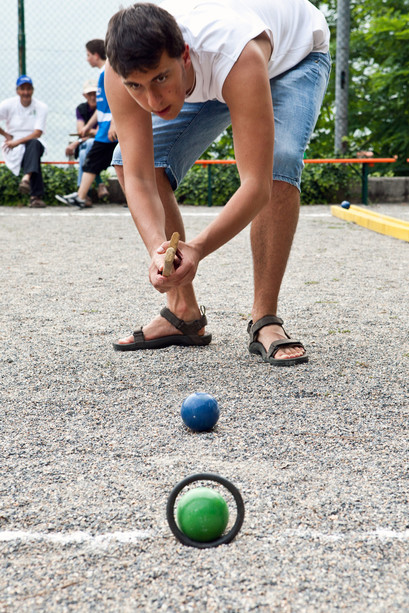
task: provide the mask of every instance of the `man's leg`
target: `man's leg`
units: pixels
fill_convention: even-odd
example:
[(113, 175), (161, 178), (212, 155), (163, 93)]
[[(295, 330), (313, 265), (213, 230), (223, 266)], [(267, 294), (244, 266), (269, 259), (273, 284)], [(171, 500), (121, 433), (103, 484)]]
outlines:
[(93, 173), (84, 171), (82, 174), (81, 182), (78, 188), (78, 191), (69, 194), (63, 195), (56, 194), (56, 199), (61, 202), (67, 205), (74, 205), (80, 208), (87, 208), (92, 207), (92, 203), (90, 198), (88, 196), (88, 192), (92, 185), (96, 175)]
[[(300, 200), (298, 188), (283, 181), (275, 181), (273, 185), (272, 196), (269, 204), (264, 207), (253, 221), (251, 227), (251, 242), (253, 258), (254, 280), (254, 299), (252, 311), (252, 319), (255, 323), (264, 316), (277, 314), (278, 298), (282, 281), (285, 271), (298, 221)], [(271, 325), (263, 328), (259, 331), (257, 340), (261, 342), (267, 350), (273, 341), (287, 338), (281, 327), (276, 325)], [(275, 358), (279, 359), (288, 357), (292, 358), (301, 356), (305, 352), (301, 347), (281, 349), (276, 353)]]
[(26, 179), (30, 181), (30, 192), (32, 196), (44, 196), (44, 187), (41, 168), (41, 157), (44, 151), (44, 146), (36, 139), (28, 141), (25, 145), (25, 153), (22, 162), (22, 166), (24, 174), (23, 180)]
[[(271, 199), (252, 222), (251, 231), (251, 240), (254, 263), (254, 299), (252, 313), (253, 323), (267, 315), (277, 315), (278, 298), (298, 221), (300, 200), (300, 182), (303, 165), (303, 155), (315, 125), (326, 88), (330, 69), (329, 56), (317, 53), (312, 53), (293, 69), (271, 80), (271, 87), (275, 121), (275, 139), (273, 185)], [(257, 340), (268, 350), (272, 342), (287, 338), (280, 325), (268, 325), (258, 332)], [(278, 350), (274, 357), (278, 359), (295, 358), (302, 356), (305, 352), (300, 346)]]
[(92, 147), (94, 142), (93, 138), (88, 139), (82, 143), (79, 148), (78, 161), (79, 162), (78, 169), (77, 185), (80, 186), (83, 172), (83, 166), (85, 162), (87, 156)]
[[(181, 214), (173, 191), (182, 180), (188, 170), (213, 141), (217, 138), (230, 123), (229, 111), (226, 105), (216, 101), (206, 103), (185, 104), (181, 113), (175, 120), (167, 121), (154, 117), (153, 123), (156, 175), (158, 190), (165, 212), (166, 226), (166, 233), (169, 240), (173, 232), (178, 231), (182, 241), (186, 237)], [(201, 314), (192, 284), (173, 289), (166, 294), (167, 306), (175, 315), (187, 323), (201, 318)], [(170, 323), (161, 316), (157, 316), (142, 329), (146, 340), (172, 335), (179, 333)], [(126, 194), (120, 151), (115, 151), (112, 162), (123, 190)], [(132, 336), (120, 340), (119, 345), (134, 342)], [(204, 334), (204, 327), (197, 334)]]
[(96, 174), (88, 172), (83, 171), (83, 172), (80, 185), (78, 189), (78, 198), (85, 201), (86, 196), (94, 181), (96, 176)]
[(111, 164), (112, 154), (117, 144), (101, 142), (95, 140), (89, 150), (83, 165), (83, 172), (80, 185), (78, 191), (78, 198), (84, 201), (97, 175)]
[[(185, 241), (185, 230), (181, 214), (171, 186), (163, 168), (158, 168), (156, 171), (156, 177), (159, 194), (165, 211), (166, 221), (166, 233), (169, 240), (173, 232), (179, 232), (181, 240)], [(166, 293), (167, 306), (176, 316), (187, 322), (193, 321), (200, 318), (201, 315), (192, 284), (174, 289)], [(144, 336), (146, 340), (150, 340), (161, 337), (177, 334), (182, 334), (168, 321), (159, 315), (143, 328)], [(125, 187), (122, 166), (116, 166), (115, 169), (122, 188), (125, 194)], [(127, 344), (134, 342), (134, 337), (130, 336), (119, 340), (117, 344)], [(199, 335), (204, 334), (205, 330), (204, 328), (198, 332)]]
[(111, 165), (112, 154), (116, 144), (112, 143), (99, 142), (94, 140), (83, 165), (82, 170), (83, 171), (78, 191), (64, 196), (56, 195), (56, 199), (66, 204), (79, 206), (82, 209), (93, 205), (86, 202), (87, 195), (97, 175), (103, 170), (107, 168)]

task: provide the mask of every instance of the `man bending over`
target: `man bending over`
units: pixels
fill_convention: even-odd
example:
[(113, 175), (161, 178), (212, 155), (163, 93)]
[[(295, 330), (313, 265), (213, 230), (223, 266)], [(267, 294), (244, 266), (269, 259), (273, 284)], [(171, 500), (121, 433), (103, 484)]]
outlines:
[[(206, 316), (199, 308), (192, 283), (200, 261), (232, 238), (250, 223), (254, 274), (254, 296), (251, 320), (248, 325), (250, 339), (249, 350), (271, 364), (282, 366), (309, 361), (302, 343), (288, 337), (277, 314), (278, 297), (298, 220), (300, 184), (304, 153), (318, 116), (330, 73), (329, 32), (324, 16), (307, 0), (254, 0), (250, 3), (238, 0), (167, 0), (161, 5), (138, 3), (120, 11), (111, 18), (106, 37), (107, 64), (106, 89), (120, 144), (114, 153), (113, 162), (137, 228), (151, 257), (149, 273), (151, 283), (159, 292), (166, 293), (167, 305), (155, 319), (132, 335), (113, 344), (116, 350), (135, 350), (179, 345), (207, 345), (212, 337), (205, 333)], [(241, 185), (225, 205), (216, 219), (189, 242), (185, 242), (184, 227), (174, 192), (188, 170), (206, 149), (231, 123), (233, 131), (235, 154)], [(182, 235), (175, 270), (168, 278), (162, 275), (165, 251), (174, 230)]]

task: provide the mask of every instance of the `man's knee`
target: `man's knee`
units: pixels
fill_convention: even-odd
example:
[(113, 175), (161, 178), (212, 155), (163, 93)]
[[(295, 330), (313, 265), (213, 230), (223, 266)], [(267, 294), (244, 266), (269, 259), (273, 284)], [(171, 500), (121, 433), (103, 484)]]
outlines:
[(37, 172), (41, 174), (41, 165), (40, 161), (42, 156), (44, 152), (44, 147), (38, 139), (33, 139), (25, 143), (25, 151), (23, 161), (23, 167), (28, 166), (32, 167), (31, 170), (33, 172)]
[(273, 181), (273, 185), (270, 203), (273, 209), (277, 206), (279, 202), (283, 202), (290, 207), (293, 204), (298, 205), (300, 201), (300, 192), (297, 186), (287, 181), (277, 179)]
[(42, 154), (44, 150), (44, 148), (40, 141), (37, 139), (33, 139), (25, 143), (26, 151), (29, 150), (29, 151), (34, 153), (41, 157)]
[(274, 183), (279, 182), (285, 183), (300, 189), (302, 172), (304, 164), (303, 163), (303, 155), (297, 152), (286, 151), (284, 154), (282, 151), (280, 156), (274, 159), (273, 179)]
[(167, 170), (163, 167), (155, 167), (155, 170), (156, 180), (161, 182), (161, 183), (165, 181), (170, 184), (166, 171)]
[(155, 170), (156, 182), (160, 193), (161, 192), (172, 192), (173, 194), (173, 189), (170, 180), (164, 167), (156, 167)]

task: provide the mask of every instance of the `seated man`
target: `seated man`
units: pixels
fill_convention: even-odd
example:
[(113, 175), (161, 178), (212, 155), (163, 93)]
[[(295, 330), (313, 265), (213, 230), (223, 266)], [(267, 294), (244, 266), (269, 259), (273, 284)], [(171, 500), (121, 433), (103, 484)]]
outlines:
[[(80, 134), (85, 126), (89, 122), (90, 127), (86, 135), (71, 143), (67, 146), (65, 152), (68, 157), (75, 157), (79, 163), (77, 182), (78, 187), (80, 186), (83, 170), (83, 166), (87, 155), (93, 145), (98, 126), (97, 120), (93, 121), (93, 117), (96, 109), (96, 102), (97, 82), (92, 80), (84, 82), (83, 92), (86, 102), (79, 104), (76, 108), (76, 125), (77, 133)], [(97, 187), (98, 198), (102, 199), (108, 195), (108, 191), (101, 179), (99, 173), (95, 180)], [(88, 204), (92, 204), (90, 197), (87, 195), (86, 200)]]
[(42, 176), (40, 159), (45, 150), (45, 143), (42, 137), (45, 130), (48, 111), (47, 105), (33, 97), (34, 88), (31, 78), (22, 74), (17, 80), (16, 87), (17, 96), (3, 101), (0, 105), (0, 120), (6, 120), (6, 131), (0, 127), (0, 134), (5, 137), (3, 149), (7, 167), (18, 177), (22, 167), (24, 174), (19, 186), (20, 193), (30, 194), (30, 207), (37, 208), (47, 206), (43, 200), (44, 194), (44, 186)]
[[(206, 316), (199, 308), (192, 283), (200, 261), (232, 238), (251, 222), (254, 281), (252, 320), (248, 323), (249, 351), (274, 366), (287, 366), (305, 362), (309, 359), (301, 342), (289, 338), (277, 313), (278, 296), (298, 219), (300, 184), (304, 153), (318, 116), (330, 73), (329, 30), (323, 15), (309, 0), (195, 0), (167, 0), (159, 6), (141, 2), (119, 11), (110, 19), (106, 39), (107, 57), (106, 88), (121, 147), (114, 154), (113, 161), (135, 223), (151, 257), (149, 274), (152, 285), (167, 297), (167, 307), (145, 327), (113, 344), (115, 349), (123, 351), (160, 348), (174, 344), (203, 346), (210, 342), (211, 334), (205, 334)], [(173, 192), (195, 161), (230, 123), (232, 127), (240, 186), (215, 219), (197, 236), (186, 243), (182, 217)], [(162, 275), (166, 247), (173, 231), (180, 233), (179, 252), (174, 272), (169, 276)]]

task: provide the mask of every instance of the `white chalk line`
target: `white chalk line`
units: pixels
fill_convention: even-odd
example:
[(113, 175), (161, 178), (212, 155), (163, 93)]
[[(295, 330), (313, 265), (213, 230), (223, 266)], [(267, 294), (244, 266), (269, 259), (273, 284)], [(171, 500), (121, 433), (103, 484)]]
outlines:
[[(25, 217), (56, 217), (57, 215), (60, 217), (76, 217), (80, 218), (97, 217), (129, 217), (129, 211), (113, 212), (92, 212), (88, 211), (84, 212), (78, 210), (63, 212), (60, 211), (56, 212), (42, 212), (38, 211), (32, 212), (11, 211), (0, 211), (0, 217), (12, 217), (16, 218)], [(214, 209), (214, 210), (203, 212), (185, 212), (181, 211), (183, 217), (217, 217), (221, 209), (218, 206), (219, 210)], [(303, 214), (302, 208), (300, 215), (305, 218), (332, 217), (330, 213), (316, 213), (306, 212)]]
[[(94, 534), (84, 531), (62, 532), (39, 532), (19, 530), (0, 531), (0, 542), (41, 543), (49, 543), (55, 545), (84, 545), (96, 549), (104, 549), (112, 545), (121, 544), (135, 544), (154, 536), (154, 532), (149, 530), (115, 531), (110, 533)], [(305, 529), (290, 529), (277, 532), (265, 533), (258, 538), (276, 541), (292, 539), (319, 540), (324, 542), (355, 541), (369, 541), (373, 540), (382, 542), (394, 540), (401, 541), (409, 541), (409, 530), (397, 531), (386, 528), (378, 528), (372, 531), (328, 532), (329, 533)]]
[(318, 531), (306, 529), (292, 529), (286, 530), (281, 533), (271, 534), (273, 539), (278, 540), (281, 538), (302, 538), (311, 540), (315, 539), (329, 542), (346, 541), (366, 541), (373, 540), (386, 541), (390, 540), (409, 541), (409, 530), (397, 531), (386, 528), (378, 528), (372, 531), (368, 531), (330, 532), (326, 533)]
[(48, 533), (19, 530), (10, 530), (8, 531), (0, 531), (0, 542), (21, 542), (23, 543), (44, 542), (57, 545), (86, 545), (95, 548), (105, 548), (111, 545), (120, 544), (135, 544), (152, 536), (154, 531), (148, 530), (117, 531), (95, 535), (85, 531), (61, 532), (52, 532)]
[[(0, 212), (0, 217), (12, 217), (16, 218), (25, 217), (33, 217), (34, 215), (37, 217), (75, 217), (79, 218), (98, 217), (130, 217), (129, 211), (115, 212), (91, 212), (87, 211), (85, 212), (74, 210), (75, 211), (59, 212), (40, 212), (36, 211), (35, 213), (21, 212), (17, 212), (13, 214), (13, 212), (3, 211)], [(217, 211), (210, 211), (208, 212), (197, 212), (199, 213), (192, 212), (182, 213), (182, 217), (215, 217), (220, 213)]]

